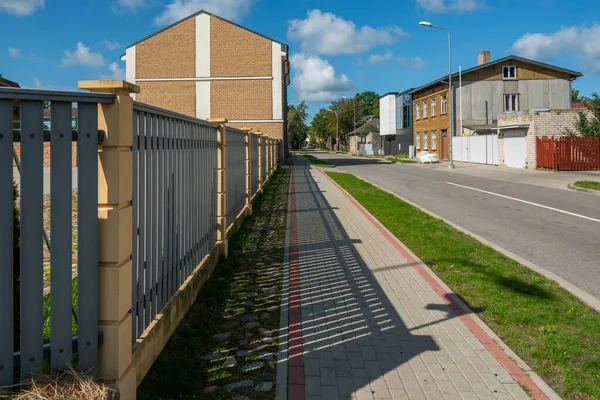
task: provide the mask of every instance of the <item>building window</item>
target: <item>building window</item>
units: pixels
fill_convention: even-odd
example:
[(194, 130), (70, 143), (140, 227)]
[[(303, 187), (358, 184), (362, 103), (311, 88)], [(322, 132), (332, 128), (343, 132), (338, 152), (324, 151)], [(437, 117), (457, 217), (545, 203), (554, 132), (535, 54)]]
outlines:
[(520, 111), (520, 101), (519, 94), (505, 94), (504, 97), (504, 112), (511, 112)]
[(428, 105), (426, 100), (424, 101), (423, 102), (423, 119), (426, 119), (427, 117), (427, 111)]
[(517, 79), (517, 67), (515, 66), (503, 66), (503, 79), (508, 80), (513, 79)]
[(420, 134), (418, 131), (416, 134), (416, 149), (419, 150), (421, 149), (421, 145)]
[(416, 119), (419, 120), (420, 118), (420, 103), (416, 103)]
[(431, 99), (431, 116), (434, 117), (437, 115), (437, 111), (436, 107), (437, 107), (436, 103), (436, 99), (435, 97)]
[(410, 109), (411, 101), (411, 97), (407, 95), (403, 96), (402, 117), (402, 128), (408, 128), (411, 126)]
[(444, 93), (441, 97), (441, 112), (442, 114), (446, 114), (447, 112), (447, 95), (445, 94)]
[(423, 149), (424, 151), (428, 150), (428, 134), (429, 133), (425, 132), (423, 134)]
[(437, 149), (437, 138), (436, 131), (432, 131), (431, 134), (431, 149), (432, 151), (436, 151)]

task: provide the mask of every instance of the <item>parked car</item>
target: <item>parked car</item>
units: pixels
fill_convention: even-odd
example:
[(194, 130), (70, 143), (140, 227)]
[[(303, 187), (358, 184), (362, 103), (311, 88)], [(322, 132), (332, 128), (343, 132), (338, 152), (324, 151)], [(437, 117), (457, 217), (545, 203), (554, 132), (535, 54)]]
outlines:
[(427, 151), (425, 151), (417, 153), (414, 159), (416, 161), (419, 163), (437, 163), (441, 160), (437, 154), (428, 153)]

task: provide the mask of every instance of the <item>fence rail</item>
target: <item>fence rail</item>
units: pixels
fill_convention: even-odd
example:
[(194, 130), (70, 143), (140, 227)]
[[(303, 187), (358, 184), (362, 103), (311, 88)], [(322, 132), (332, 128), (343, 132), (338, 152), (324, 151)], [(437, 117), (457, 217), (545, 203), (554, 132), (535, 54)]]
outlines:
[(600, 138), (588, 137), (578, 137), (567, 136), (563, 137), (541, 137), (536, 138), (537, 168), (550, 168), (555, 170), (574, 171), (600, 170)]
[(134, 107), (134, 123), (133, 158), (134, 163), (133, 228), (133, 343), (142, 334), (216, 242), (216, 167), (217, 129), (215, 124), (135, 102)]
[[(0, 319), (0, 386), (13, 384), (16, 371), (23, 381), (47, 369), (55, 372), (73, 362), (76, 348), (76, 361), (82, 370), (95, 370), (98, 366), (98, 169), (97, 157), (99, 139), (98, 126), (98, 104), (114, 103), (115, 95), (105, 94), (16, 89), (0, 89), (0, 222)], [(50, 240), (44, 241), (43, 145), (46, 140), (50, 142), (51, 169), (50, 174)], [(71, 156), (73, 139), (77, 139), (78, 175), (77, 260), (72, 260), (73, 198), (71, 180), (67, 178), (72, 176)], [(20, 221), (19, 248), (13, 239), (13, 171), (13, 160), (20, 164), (19, 201)], [(43, 248), (46, 244), (50, 253), (50, 311), (44, 310), (43, 278), (44, 271)], [(77, 262), (77, 337), (72, 337), (72, 274), (73, 262)], [(52, 109), (51, 130), (44, 130), (43, 113), (44, 106)], [(71, 113), (73, 103), (77, 104), (79, 124), (76, 133), (72, 129)], [(44, 329), (45, 317), (50, 319), (49, 343), (45, 343), (48, 333)], [(18, 141), (21, 145), (21, 159), (17, 160), (14, 145)], [(21, 128), (17, 131), (13, 130), (15, 123)]]

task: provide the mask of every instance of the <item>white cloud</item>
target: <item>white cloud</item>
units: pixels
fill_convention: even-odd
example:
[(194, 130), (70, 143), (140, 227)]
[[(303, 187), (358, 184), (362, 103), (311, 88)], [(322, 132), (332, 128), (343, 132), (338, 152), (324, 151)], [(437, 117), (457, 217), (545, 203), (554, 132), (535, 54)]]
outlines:
[(0, 0), (0, 9), (6, 12), (6, 13), (18, 16), (24, 16), (32, 14), (40, 8), (44, 7), (45, 0)]
[(65, 55), (62, 60), (62, 66), (82, 66), (93, 67), (97, 68), (102, 67), (106, 64), (105, 60), (102, 54), (98, 53), (94, 53), (90, 51), (90, 48), (85, 46), (82, 42), (77, 42), (77, 48), (73, 53), (69, 50), (65, 50)]
[(178, 21), (188, 16), (201, 10), (207, 11), (225, 19), (239, 21), (243, 16), (247, 14), (253, 4), (253, 0), (174, 0), (169, 4), (165, 5), (165, 11), (154, 19), (155, 26), (164, 26)]
[(292, 84), (297, 93), (298, 100), (315, 101), (330, 101), (338, 98), (341, 94), (350, 90), (353, 86), (347, 76), (343, 74), (336, 76), (334, 68), (328, 61), (315, 56), (310, 56), (300, 53), (295, 53), (290, 58), (293, 75)]
[(392, 51), (388, 50), (386, 52), (379, 54), (371, 54), (368, 59), (368, 62), (372, 64), (379, 63), (391, 60), (393, 57)]
[(29, 85), (22, 86), (25, 88), (35, 89), (50, 90), (55, 90), (78, 91), (82, 91), (75, 86), (60, 85), (45, 83), (36, 78), (33, 78), (34, 84), (29, 86)]
[(598, 39), (600, 36), (600, 24), (596, 24), (591, 27), (574, 26), (561, 28), (558, 32), (548, 34), (542, 33), (528, 33), (524, 35), (513, 44), (512, 51), (521, 56), (533, 59), (550, 59), (561, 54), (571, 54), (578, 58), (583, 68), (587, 71), (594, 73), (600, 73), (600, 42)]
[(145, 5), (146, 0), (117, 0), (116, 3), (117, 4), (113, 3), (113, 11), (118, 11), (115, 7), (115, 5), (119, 6), (122, 9), (126, 9), (132, 12), (136, 12), (138, 8)]
[(107, 49), (113, 51), (111, 50), (115, 50), (121, 47), (121, 46), (118, 42), (106, 40), (103, 40), (104, 44)]
[(364, 26), (358, 29), (353, 21), (348, 21), (331, 13), (324, 13), (317, 9), (308, 12), (307, 18), (301, 20), (297, 19), (288, 21), (288, 39), (299, 42), (303, 52), (313, 54), (335, 55), (342, 54), (354, 54), (368, 51), (375, 46), (394, 42), (396, 39), (409, 36), (400, 28), (395, 26), (380, 28), (373, 28), (369, 26)]
[(124, 80), (125, 78), (125, 70), (116, 62), (114, 62), (110, 64), (108, 68), (110, 72), (110, 74), (106, 75), (101, 75), (101, 79), (120, 80)]
[(16, 48), (10, 47), (8, 49), (9, 56), (15, 58), (21, 57), (22, 56), (20, 48)]
[(421, 58), (417, 56), (413, 56), (415, 57), (400, 57), (398, 61), (402, 64), (402, 65), (414, 70), (419, 70), (424, 68), (425, 66), (425, 61)]
[(416, 5), (425, 11), (431, 13), (437, 13), (456, 12), (460, 13), (471, 12), (481, 8), (485, 6), (483, 0), (416, 0)]

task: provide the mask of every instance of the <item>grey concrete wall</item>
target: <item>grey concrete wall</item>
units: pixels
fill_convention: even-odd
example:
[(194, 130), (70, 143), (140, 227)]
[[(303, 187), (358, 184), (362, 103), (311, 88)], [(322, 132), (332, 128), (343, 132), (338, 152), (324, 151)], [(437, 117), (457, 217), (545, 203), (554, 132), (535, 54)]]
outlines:
[(413, 144), (413, 129), (411, 128), (397, 130), (397, 135), (381, 136), (384, 140), (383, 145), (385, 155), (408, 154), (409, 152), (409, 146)]
[[(531, 109), (570, 109), (570, 81), (561, 79), (543, 79), (539, 80), (497, 81), (463, 81), (462, 94), (463, 125), (479, 125), (496, 123), (503, 112), (503, 94), (508, 93), (520, 93), (520, 111)], [(455, 87), (457, 104), (460, 100), (459, 88)], [(457, 126), (460, 122), (460, 115), (457, 108), (456, 116)]]

